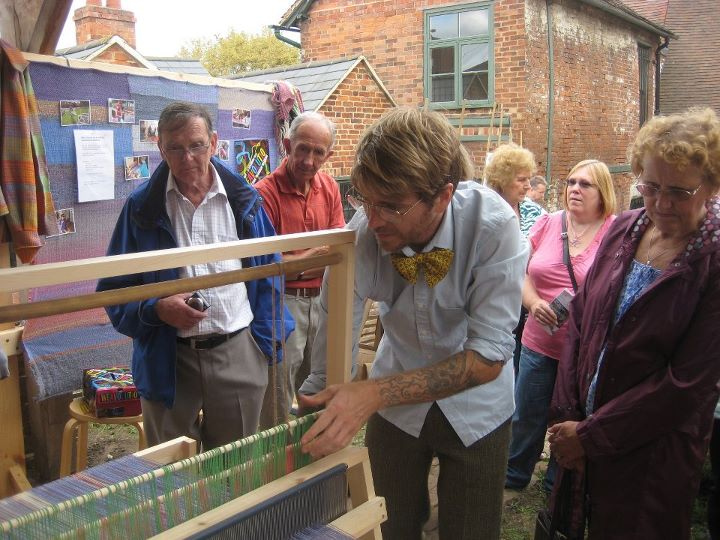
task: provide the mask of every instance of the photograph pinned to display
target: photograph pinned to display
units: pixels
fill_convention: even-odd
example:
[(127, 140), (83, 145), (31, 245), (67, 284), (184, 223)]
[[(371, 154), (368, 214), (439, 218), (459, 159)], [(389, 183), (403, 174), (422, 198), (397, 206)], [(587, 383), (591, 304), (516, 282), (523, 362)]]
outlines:
[(235, 140), (234, 145), (236, 160), (236, 170), (245, 177), (248, 183), (252, 184), (266, 176), (270, 172), (269, 153), (269, 144), (267, 140), (261, 139), (250, 139), (246, 140)]
[(147, 142), (158, 143), (158, 120), (142, 120), (142, 118), (139, 122), (140, 128), (140, 142)]
[(90, 125), (91, 121), (90, 100), (60, 100), (59, 104), (60, 108), (60, 114), (61, 126), (84, 125)]
[(77, 232), (75, 228), (74, 209), (72, 208), (57, 209), (55, 213), (58, 229), (58, 234), (53, 236), (60, 236)]
[(146, 179), (150, 177), (149, 166), (149, 155), (142, 155), (140, 156), (135, 156), (125, 157), (124, 160), (125, 180), (127, 181), (139, 179)]
[(108, 98), (108, 119), (109, 123), (126, 123), (135, 124), (135, 101), (131, 100)]
[(238, 108), (234, 108), (232, 114), (232, 126), (235, 128), (245, 128), (249, 129), (251, 125), (251, 113), (249, 110)]
[(217, 143), (216, 155), (220, 160), (227, 161), (229, 160), (229, 154), (230, 140), (218, 140)]

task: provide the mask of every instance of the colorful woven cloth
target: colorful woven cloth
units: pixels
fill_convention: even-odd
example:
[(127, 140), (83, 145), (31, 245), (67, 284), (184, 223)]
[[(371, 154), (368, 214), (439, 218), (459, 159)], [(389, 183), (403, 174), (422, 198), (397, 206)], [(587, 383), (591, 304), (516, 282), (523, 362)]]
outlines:
[(39, 112), (28, 69), (28, 64), (21, 52), (0, 38), (0, 101), (2, 108), (0, 119), (0, 216), (6, 217), (0, 225), (0, 241), (12, 241), (17, 256), (25, 263), (31, 262), (43, 244), (39, 234), (57, 234), (57, 223), (55, 219), (55, 209), (51, 193), (39, 118)]

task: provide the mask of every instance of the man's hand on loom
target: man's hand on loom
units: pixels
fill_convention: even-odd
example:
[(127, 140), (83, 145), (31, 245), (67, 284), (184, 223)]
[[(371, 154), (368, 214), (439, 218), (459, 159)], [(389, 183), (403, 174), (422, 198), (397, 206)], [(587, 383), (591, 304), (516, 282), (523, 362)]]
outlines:
[(324, 457), (349, 445), (353, 437), (361, 428), (370, 416), (380, 408), (381, 404), (378, 388), (373, 381), (363, 381), (331, 386), (312, 396), (300, 395), (300, 404), (303, 408), (325, 406), (318, 418), (301, 440), (303, 452), (310, 453), (314, 458)]
[(201, 320), (208, 316), (207, 313), (194, 309), (185, 303), (186, 299), (192, 295), (188, 293), (183, 293), (159, 299), (155, 305), (155, 310), (158, 317), (164, 322), (169, 325), (179, 329), (188, 329), (193, 327)]

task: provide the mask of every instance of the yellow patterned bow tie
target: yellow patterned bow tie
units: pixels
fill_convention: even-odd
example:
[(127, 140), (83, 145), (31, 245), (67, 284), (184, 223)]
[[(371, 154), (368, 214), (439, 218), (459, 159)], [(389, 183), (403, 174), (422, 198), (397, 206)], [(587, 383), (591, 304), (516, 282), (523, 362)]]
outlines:
[(446, 249), (437, 249), (430, 252), (420, 253), (410, 257), (400, 254), (392, 254), (391, 259), (394, 267), (403, 278), (414, 285), (417, 281), (417, 276), (421, 267), (424, 269), (425, 279), (429, 287), (433, 287), (445, 277), (452, 262), (454, 254), (452, 250)]

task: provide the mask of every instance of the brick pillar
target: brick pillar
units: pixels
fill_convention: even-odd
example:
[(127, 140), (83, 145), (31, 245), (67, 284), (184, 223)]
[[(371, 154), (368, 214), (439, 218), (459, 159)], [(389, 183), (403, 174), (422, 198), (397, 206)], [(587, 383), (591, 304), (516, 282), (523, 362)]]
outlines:
[(132, 12), (121, 9), (121, 0), (107, 0), (105, 7), (101, 6), (101, 0), (86, 0), (86, 5), (76, 10), (73, 17), (76, 27), (76, 43), (80, 45), (93, 40), (117, 35), (125, 40), (131, 47), (136, 48), (135, 26), (136, 18)]

